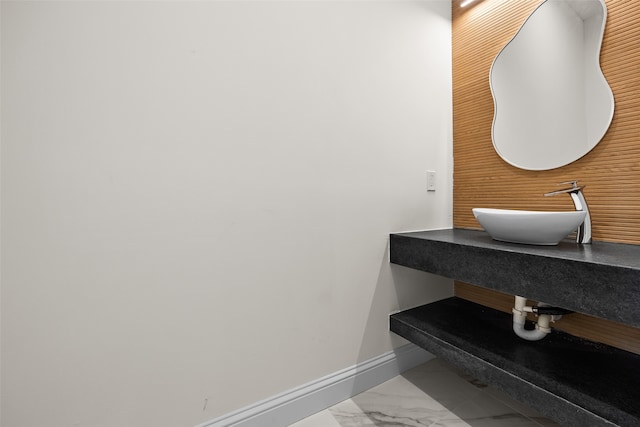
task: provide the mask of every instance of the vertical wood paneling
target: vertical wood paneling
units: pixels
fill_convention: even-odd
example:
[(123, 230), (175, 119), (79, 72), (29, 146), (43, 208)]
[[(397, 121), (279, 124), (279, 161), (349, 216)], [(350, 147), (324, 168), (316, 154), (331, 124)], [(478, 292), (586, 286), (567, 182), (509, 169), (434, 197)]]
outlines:
[[(496, 153), (491, 142), (491, 128), (493, 116), (493, 101), (489, 86), (489, 72), (493, 59), (515, 34), (529, 14), (540, 4), (542, 0), (480, 0), (471, 7), (460, 9), (458, 0), (452, 0), (452, 13), (454, 148), (454, 227), (481, 229), (470, 211), (474, 207), (559, 210), (573, 209), (570, 197), (542, 197), (543, 193), (553, 190), (559, 182), (576, 179), (586, 186), (584, 192), (592, 214), (593, 236), (595, 240), (640, 244), (640, 3), (623, 0), (607, 0), (608, 18), (601, 53), (601, 67), (614, 93), (615, 109), (613, 121), (603, 140), (589, 154), (569, 165), (549, 171), (527, 171), (518, 169), (506, 163)], [(613, 335), (613, 341), (623, 341), (630, 336), (626, 327), (617, 330), (616, 326), (598, 319), (585, 317), (580, 320), (586, 335), (593, 329), (591, 339), (600, 340), (603, 335)], [(487, 291), (479, 289), (470, 298), (485, 303), (493, 297), (482, 293)], [(633, 344), (631, 350), (640, 353), (640, 346)]]

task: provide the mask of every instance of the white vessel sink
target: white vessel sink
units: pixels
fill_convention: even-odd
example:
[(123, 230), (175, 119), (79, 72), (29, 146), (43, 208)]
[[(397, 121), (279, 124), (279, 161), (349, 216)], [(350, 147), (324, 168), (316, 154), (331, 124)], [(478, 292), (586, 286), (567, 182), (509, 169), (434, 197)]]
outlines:
[(558, 212), (513, 210), (482, 208), (474, 208), (472, 210), (477, 220), (490, 235), (493, 239), (507, 242), (538, 245), (555, 245), (569, 234), (577, 229), (584, 220), (586, 215), (586, 211), (574, 211)]

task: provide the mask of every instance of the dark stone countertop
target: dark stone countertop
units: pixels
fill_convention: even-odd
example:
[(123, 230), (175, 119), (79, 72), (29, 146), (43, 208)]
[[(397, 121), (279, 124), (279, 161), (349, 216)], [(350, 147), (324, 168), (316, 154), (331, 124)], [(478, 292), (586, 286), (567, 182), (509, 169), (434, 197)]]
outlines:
[(635, 326), (640, 328), (640, 245), (598, 242), (587, 245), (579, 245), (570, 241), (562, 241), (558, 246), (538, 246), (499, 242), (492, 239), (486, 232), (462, 229), (439, 230), (391, 234), (390, 239), (390, 259), (392, 263), (440, 275), (472, 284), (544, 302), (575, 311)]

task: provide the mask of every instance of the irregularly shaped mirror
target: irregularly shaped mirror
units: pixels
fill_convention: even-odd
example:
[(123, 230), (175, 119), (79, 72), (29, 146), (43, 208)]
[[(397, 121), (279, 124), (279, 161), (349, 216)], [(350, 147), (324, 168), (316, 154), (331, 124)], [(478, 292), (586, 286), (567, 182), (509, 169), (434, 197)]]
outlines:
[(614, 103), (613, 94), (600, 68), (600, 49), (606, 21), (606, 6), (603, 0), (545, 0), (529, 17), (514, 37), (502, 50), (495, 59), (490, 72), (490, 82), (495, 108), (492, 132), (493, 144), (498, 154), (507, 162), (516, 167), (529, 170), (548, 170), (566, 165), (582, 157), (595, 147), (605, 134), (613, 118)]

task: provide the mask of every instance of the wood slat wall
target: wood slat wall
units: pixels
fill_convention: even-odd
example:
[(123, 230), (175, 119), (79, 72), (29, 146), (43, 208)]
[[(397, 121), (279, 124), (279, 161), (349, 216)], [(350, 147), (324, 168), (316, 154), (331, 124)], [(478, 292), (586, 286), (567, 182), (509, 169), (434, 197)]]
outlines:
[[(554, 190), (559, 182), (577, 179), (586, 186), (584, 191), (592, 216), (593, 236), (595, 240), (640, 244), (640, 23), (640, 3), (623, 0), (606, 0), (608, 15), (601, 53), (601, 67), (614, 93), (615, 109), (613, 121), (603, 140), (589, 153), (572, 164), (549, 171), (529, 171), (517, 169), (503, 161), (492, 148), (491, 133), (493, 102), (489, 85), (489, 71), (494, 58), (542, 0), (479, 0), (469, 8), (459, 8), (460, 0), (452, 0), (454, 152), (454, 227), (481, 229), (470, 210), (475, 207), (558, 210), (573, 209), (570, 197), (542, 197), (543, 193)], [(634, 339), (629, 346), (629, 331), (598, 319), (585, 317), (578, 320), (588, 336), (590, 328), (594, 333), (591, 339), (600, 340), (604, 334), (612, 338), (612, 344), (640, 354), (640, 340)], [(489, 306), (496, 297), (485, 290), (468, 292), (469, 288), (456, 285), (456, 293)], [(571, 315), (562, 320), (565, 325), (572, 322)]]

